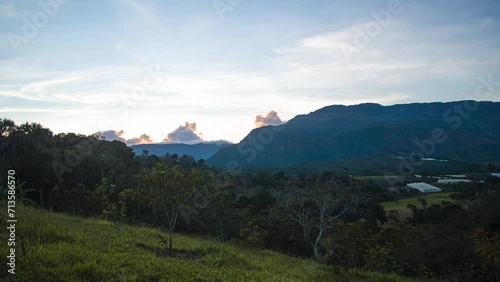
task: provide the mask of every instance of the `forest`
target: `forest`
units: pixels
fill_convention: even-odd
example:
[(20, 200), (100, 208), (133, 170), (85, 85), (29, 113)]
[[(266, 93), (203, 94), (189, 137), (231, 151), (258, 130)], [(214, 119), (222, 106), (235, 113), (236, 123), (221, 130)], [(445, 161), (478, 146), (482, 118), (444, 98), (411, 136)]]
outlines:
[[(0, 184), (3, 202), (7, 197), (7, 171), (16, 170), (16, 195), (18, 203), (54, 212), (89, 218), (101, 218), (111, 222), (118, 231), (125, 224), (158, 228), (168, 234), (163, 240), (165, 250), (174, 256), (177, 242), (175, 234), (204, 237), (252, 249), (266, 249), (301, 258), (314, 260), (328, 266), (347, 270), (360, 269), (388, 274), (393, 273), (410, 278), (423, 279), (446, 279), (450, 281), (500, 281), (500, 178), (491, 176), (467, 185), (457, 185), (449, 188), (448, 192), (453, 192), (448, 200), (430, 204), (423, 199), (417, 204), (409, 204), (410, 215), (404, 219), (394, 211), (386, 211), (380, 203), (393, 200), (396, 196), (387, 190), (383, 182), (369, 181), (333, 171), (290, 174), (260, 170), (235, 172), (221, 168), (208, 166), (204, 160), (185, 155), (151, 156), (147, 150), (136, 156), (123, 142), (105, 140), (97, 136), (68, 133), (57, 134), (37, 123), (16, 124), (10, 119), (0, 119)], [(490, 164), (490, 170), (498, 169), (495, 164)]]

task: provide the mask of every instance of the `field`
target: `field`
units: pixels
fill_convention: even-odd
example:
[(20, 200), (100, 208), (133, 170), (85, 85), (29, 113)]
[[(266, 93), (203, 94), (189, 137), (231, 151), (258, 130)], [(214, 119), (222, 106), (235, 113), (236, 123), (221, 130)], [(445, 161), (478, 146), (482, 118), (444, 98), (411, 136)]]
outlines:
[[(371, 272), (339, 270), (310, 260), (294, 258), (267, 250), (244, 249), (230, 244), (176, 234), (174, 238), (175, 255), (170, 255), (160, 241), (166, 234), (156, 229), (123, 225), (116, 229), (112, 223), (98, 219), (73, 217), (24, 206), (17, 206), (16, 211), (18, 221), (16, 232), (16, 275), (7, 274), (7, 232), (1, 232), (0, 280), (5, 281), (406, 281), (394, 274), (386, 275)], [(6, 224), (6, 202), (0, 202), (0, 220)]]
[(440, 193), (431, 193), (423, 195), (419, 195), (414, 197), (395, 200), (387, 202), (382, 202), (381, 205), (387, 210), (402, 209), (406, 209), (408, 204), (412, 204), (418, 207), (421, 205), (419, 201), (421, 198), (425, 199), (428, 205), (437, 204), (441, 203), (443, 201), (448, 201), (452, 202), (453, 200), (449, 196), (454, 193), (446, 192)]

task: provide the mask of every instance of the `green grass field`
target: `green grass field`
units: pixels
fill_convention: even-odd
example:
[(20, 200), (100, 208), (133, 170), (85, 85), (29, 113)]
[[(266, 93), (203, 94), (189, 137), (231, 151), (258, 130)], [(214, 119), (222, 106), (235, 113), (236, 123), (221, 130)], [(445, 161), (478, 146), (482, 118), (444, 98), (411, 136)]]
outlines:
[(381, 205), (387, 210), (402, 209), (406, 209), (408, 204), (412, 204), (418, 207), (420, 207), (419, 199), (422, 198), (427, 201), (428, 205), (437, 204), (441, 203), (443, 201), (448, 201), (452, 202), (455, 201), (448, 196), (454, 193), (448, 192), (443, 192), (441, 193), (431, 193), (423, 195), (419, 195), (409, 198), (405, 198), (386, 202), (382, 202)]
[[(122, 225), (118, 230), (109, 222), (97, 219), (87, 219), (49, 212), (25, 206), (17, 206), (16, 211), (17, 216), (16, 243), (16, 275), (7, 273), (7, 232), (1, 231), (0, 281), (410, 281), (392, 274), (386, 275), (377, 273), (360, 271), (343, 271), (309, 260), (291, 257), (267, 250), (244, 249), (230, 244), (175, 234), (174, 241), (176, 257), (168, 256), (158, 237), (167, 235), (155, 229)], [(0, 219), (7, 226), (6, 203), (0, 202)]]

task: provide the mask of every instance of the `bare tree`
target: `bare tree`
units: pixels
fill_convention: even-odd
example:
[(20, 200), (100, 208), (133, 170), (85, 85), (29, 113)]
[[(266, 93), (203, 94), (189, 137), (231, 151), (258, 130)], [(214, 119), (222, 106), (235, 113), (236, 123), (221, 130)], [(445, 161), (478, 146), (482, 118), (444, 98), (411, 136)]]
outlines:
[(289, 213), (289, 217), (301, 225), (304, 231), (304, 240), (309, 241), (313, 249), (314, 256), (317, 260), (321, 260), (321, 256), (320, 252), (321, 246), (321, 240), (327, 229), (330, 225), (348, 213), (353, 211), (359, 204), (359, 197), (353, 192), (335, 176), (328, 176), (327, 179), (318, 178), (309, 183), (304, 184), (300, 184), (296, 181), (292, 181), (290, 184), (288, 197), (285, 201), (285, 208)]

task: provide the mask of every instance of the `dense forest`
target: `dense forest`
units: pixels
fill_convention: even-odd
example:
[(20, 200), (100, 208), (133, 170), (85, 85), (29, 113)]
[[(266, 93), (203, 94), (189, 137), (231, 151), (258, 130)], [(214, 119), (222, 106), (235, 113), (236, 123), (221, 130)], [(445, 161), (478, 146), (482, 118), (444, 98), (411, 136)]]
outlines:
[(394, 273), (413, 278), (433, 278), (466, 281), (500, 281), (500, 178), (489, 176), (482, 182), (455, 186), (451, 200), (432, 205), (421, 199), (420, 205), (409, 205), (412, 214), (403, 220), (396, 212), (386, 212), (380, 203), (395, 198), (383, 184), (331, 172), (288, 175), (282, 172), (236, 172), (208, 166), (205, 162), (186, 155), (151, 156), (146, 150), (138, 156), (122, 142), (104, 140), (97, 136), (88, 136), (69, 133), (56, 134), (36, 123), (16, 124), (8, 119), (0, 119), (0, 184), (3, 200), (7, 198), (6, 172), (11, 169), (16, 171), (17, 202), (51, 211), (86, 217), (99, 217), (110, 221), (119, 230), (122, 223), (159, 228), (171, 235), (165, 241), (166, 248), (172, 252), (176, 243), (173, 232), (208, 237), (250, 248), (270, 249), (294, 256), (313, 259), (330, 266), (348, 269), (364, 269), (385, 273)]

